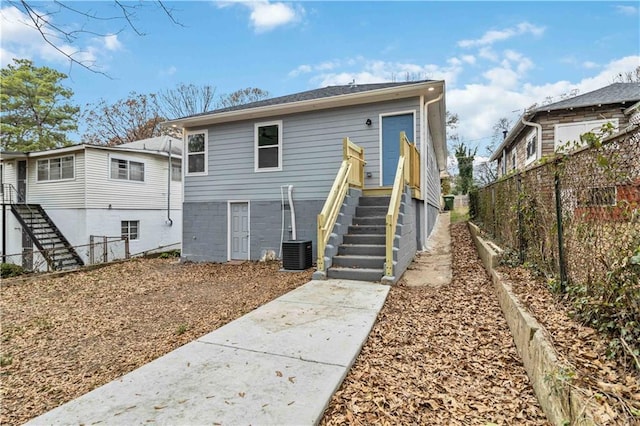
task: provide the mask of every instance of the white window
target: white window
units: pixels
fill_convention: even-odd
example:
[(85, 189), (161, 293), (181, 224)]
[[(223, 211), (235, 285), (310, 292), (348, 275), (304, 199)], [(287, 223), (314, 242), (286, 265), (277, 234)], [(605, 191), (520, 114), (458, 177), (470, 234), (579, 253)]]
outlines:
[(511, 160), (511, 171), (516, 170), (517, 166), (516, 159), (517, 161), (516, 148), (514, 147), (511, 152), (511, 156), (510, 154)]
[(196, 132), (191, 132), (186, 134), (186, 143), (187, 149), (186, 158), (187, 166), (186, 175), (205, 175), (207, 172), (207, 157), (208, 135), (207, 130)]
[(144, 182), (144, 163), (123, 159), (111, 158), (111, 179), (129, 180), (132, 181)]
[(121, 221), (121, 234), (122, 238), (127, 238), (130, 240), (135, 240), (139, 239), (139, 221)]
[(534, 130), (526, 137), (526, 157), (525, 164), (527, 165), (533, 162), (537, 159), (537, 151), (538, 147), (537, 132), (538, 131)]
[(182, 165), (180, 160), (172, 160), (171, 167), (171, 180), (174, 181), (181, 181), (182, 179)]
[(37, 161), (37, 181), (69, 180), (74, 178), (74, 156), (66, 156), (62, 157), (40, 160)]
[(254, 161), (255, 171), (266, 171), (281, 170), (282, 166), (282, 121), (273, 121), (275, 122), (255, 123), (255, 159)]
[(584, 146), (584, 144), (581, 140), (580, 136), (586, 134), (584, 133), (592, 132), (597, 135), (601, 135), (602, 126), (608, 123), (612, 124), (616, 131), (618, 127), (618, 119), (614, 119), (597, 120), (580, 122), (575, 123), (557, 124), (554, 127), (554, 146), (555, 152), (568, 152)]

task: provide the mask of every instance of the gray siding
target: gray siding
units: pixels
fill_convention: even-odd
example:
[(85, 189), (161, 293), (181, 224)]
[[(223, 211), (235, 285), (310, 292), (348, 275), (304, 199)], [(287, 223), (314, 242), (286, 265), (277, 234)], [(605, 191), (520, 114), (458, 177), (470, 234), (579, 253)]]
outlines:
[(408, 189), (403, 195), (400, 213), (398, 220), (394, 245), (394, 276), (397, 281), (400, 278), (414, 258), (417, 248), (417, 237), (416, 232), (417, 230), (415, 212), (416, 213), (417, 200), (412, 198)]
[[(188, 203), (183, 204), (183, 235), (182, 254), (184, 259), (190, 261), (203, 261), (224, 262), (228, 261), (228, 218), (227, 201), (222, 202)], [(280, 245), (282, 228), (282, 210), (281, 199), (249, 201), (250, 211), (249, 225), (250, 229), (250, 260), (258, 260), (269, 251), (273, 251), (277, 256), (280, 252)], [(313, 255), (315, 260), (317, 247), (316, 240), (317, 215), (324, 204), (324, 200), (307, 200), (301, 201), (293, 199), (296, 218), (297, 240), (311, 240), (313, 244)], [(290, 211), (287, 207), (285, 211), (284, 234), (284, 240), (291, 240), (290, 225)]]
[[(379, 186), (379, 161), (380, 142), (379, 115), (410, 110), (414, 110), (416, 118), (416, 140), (420, 134), (419, 97), (408, 99), (361, 106), (332, 109), (270, 118), (283, 121), (282, 171), (254, 172), (254, 123), (270, 120), (244, 121), (213, 126), (208, 129), (208, 176), (188, 176), (185, 180), (184, 199), (186, 203), (217, 201), (233, 199), (268, 200), (280, 200), (280, 185), (294, 184), (297, 199), (308, 200), (325, 199), (342, 160), (342, 139), (348, 136), (352, 141), (365, 149), (365, 157), (367, 161), (366, 172), (372, 172), (372, 177), (365, 180), (365, 186)], [(372, 120), (371, 126), (364, 125), (367, 118)]]
[(440, 205), (441, 190), (439, 168), (435, 157), (435, 153), (430, 132), (428, 132), (427, 154), (426, 152), (427, 160), (423, 164), (426, 168), (426, 185), (424, 185), (426, 191), (425, 198), (426, 202), (431, 205), (436, 207)]

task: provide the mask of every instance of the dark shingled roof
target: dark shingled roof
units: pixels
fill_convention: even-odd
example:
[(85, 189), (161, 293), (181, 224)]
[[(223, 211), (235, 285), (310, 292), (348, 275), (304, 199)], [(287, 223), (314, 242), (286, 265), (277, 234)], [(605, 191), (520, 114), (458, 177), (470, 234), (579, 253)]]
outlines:
[(371, 84), (354, 84), (335, 86), (331, 86), (273, 98), (258, 101), (241, 105), (218, 109), (203, 113), (189, 116), (187, 117), (195, 117), (205, 115), (269, 106), (316, 99), (327, 98), (335, 96), (345, 95), (375, 90), (416, 84), (434, 81), (437, 80), (421, 80), (421, 81), (377, 83)]
[(577, 96), (554, 103), (536, 108), (535, 112), (585, 107), (596, 105), (612, 104), (626, 102), (632, 102), (640, 100), (640, 83), (615, 83), (608, 86)]

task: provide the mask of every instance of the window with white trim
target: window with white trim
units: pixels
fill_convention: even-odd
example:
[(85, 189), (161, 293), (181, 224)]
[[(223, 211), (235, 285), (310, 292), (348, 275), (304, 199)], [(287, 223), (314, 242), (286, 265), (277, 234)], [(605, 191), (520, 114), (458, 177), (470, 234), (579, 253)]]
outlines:
[(538, 144), (537, 135), (537, 131), (533, 130), (526, 138), (526, 157), (525, 164), (527, 165), (531, 163), (537, 159), (537, 152)]
[(186, 175), (203, 175), (207, 173), (207, 157), (208, 135), (208, 131), (204, 130), (202, 131), (186, 133), (186, 162), (187, 164)]
[(554, 148), (555, 152), (568, 152), (586, 146), (581, 140), (581, 136), (588, 132), (592, 132), (597, 135), (602, 135), (602, 126), (611, 123), (615, 132), (618, 128), (618, 119), (606, 119), (602, 120), (595, 120), (572, 123), (556, 124), (554, 127)]
[(122, 238), (127, 238), (130, 240), (135, 240), (139, 239), (139, 221), (121, 221), (121, 234)]
[(111, 179), (128, 180), (133, 181), (144, 182), (144, 163), (140, 162), (123, 159), (111, 158), (111, 174), (110, 172)]
[(172, 181), (176, 181), (178, 182), (182, 180), (182, 165), (181, 160), (172, 160), (171, 167), (171, 179)]
[(512, 150), (510, 155), (511, 159), (511, 171), (516, 170), (517, 166), (517, 160), (516, 149), (515, 146)]
[(40, 160), (37, 161), (37, 181), (40, 182), (45, 181), (68, 180), (74, 178), (74, 155)]
[(282, 156), (282, 121), (273, 121), (275, 122), (255, 123), (255, 158), (254, 163), (255, 167), (255, 171), (264, 171), (281, 170), (282, 166), (281, 162)]

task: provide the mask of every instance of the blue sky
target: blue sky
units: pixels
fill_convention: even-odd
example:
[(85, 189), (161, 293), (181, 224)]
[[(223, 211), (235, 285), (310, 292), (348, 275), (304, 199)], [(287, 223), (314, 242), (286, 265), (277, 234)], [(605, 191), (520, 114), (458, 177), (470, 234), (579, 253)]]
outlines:
[[(181, 25), (174, 24), (152, 3), (138, 10), (132, 22), (146, 35), (138, 37), (122, 20), (88, 21), (64, 10), (52, 16), (55, 23), (66, 28), (90, 28), (95, 34), (85, 34), (71, 44), (61, 41), (62, 48), (89, 62), (112, 78), (77, 67), (45, 45), (34, 30), (25, 25), (24, 14), (9, 1), (2, 1), (0, 20), (2, 31), (0, 58), (3, 67), (15, 57), (32, 59), (36, 65), (52, 67), (71, 75), (65, 84), (75, 92), (74, 101), (82, 106), (104, 99), (110, 103), (126, 97), (129, 92), (148, 93), (175, 87), (177, 83), (212, 84), (220, 95), (250, 86), (264, 89), (277, 96), (329, 85), (389, 81), (403, 81), (407, 73), (422, 78), (445, 79), (447, 87), (447, 109), (460, 114), (460, 135), (472, 146), (478, 145), (481, 153), (491, 135), (491, 127), (500, 117), (517, 118), (524, 108), (574, 90), (583, 93), (611, 83), (616, 75), (640, 66), (640, 45), (639, 2), (612, 1), (604, 2), (280, 2), (216, 2), (212, 1), (166, 2)], [(112, 1), (95, 2), (67, 2), (71, 7), (104, 16), (119, 13)], [(58, 10), (53, 2), (30, 2), (37, 11)]]

